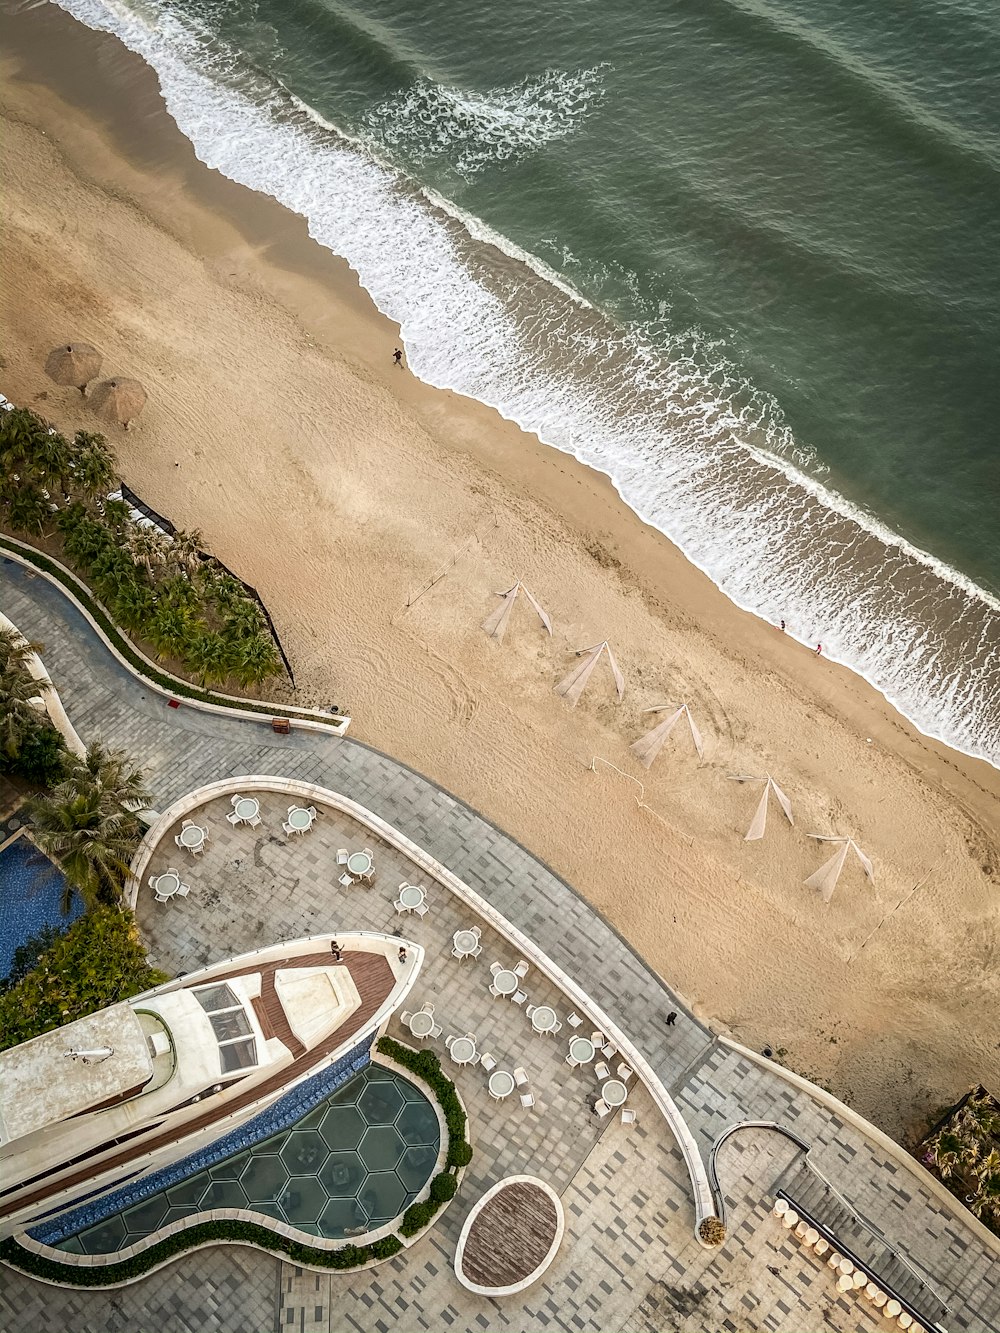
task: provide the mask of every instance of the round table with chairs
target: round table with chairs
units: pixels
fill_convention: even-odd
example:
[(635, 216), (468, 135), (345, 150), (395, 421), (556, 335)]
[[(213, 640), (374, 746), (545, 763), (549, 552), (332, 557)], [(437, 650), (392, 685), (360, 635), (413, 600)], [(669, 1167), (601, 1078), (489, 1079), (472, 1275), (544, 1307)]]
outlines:
[(569, 1042), (569, 1055), (579, 1064), (587, 1064), (595, 1059), (596, 1049), (592, 1041), (584, 1037), (576, 1036)]
[(461, 1065), (473, 1063), (476, 1058), (476, 1044), (473, 1038), (466, 1036), (461, 1036), (454, 1039), (450, 1044), (449, 1051), (452, 1060), (456, 1063)]
[(601, 1095), (605, 1103), (612, 1108), (620, 1106), (626, 1101), (628, 1090), (624, 1082), (613, 1078), (602, 1084)]
[(259, 802), (256, 798), (242, 797), (234, 803), (234, 811), (239, 819), (246, 822), (258, 817), (259, 813)]
[(518, 990), (519, 980), (515, 972), (509, 969), (500, 969), (493, 975), (492, 982), (495, 989), (502, 995), (509, 996), (514, 994)]
[(302, 831), (309, 829), (312, 824), (314, 816), (307, 808), (297, 807), (289, 810), (287, 820), (288, 824), (294, 829)]
[(453, 942), (456, 952), (463, 956), (473, 955), (479, 944), (479, 938), (472, 929), (459, 929), (454, 933)]
[(434, 1025), (433, 1015), (425, 1010), (421, 1010), (412, 1014), (409, 1019), (407, 1025), (414, 1036), (422, 1038), (430, 1035)]
[(402, 906), (411, 910), (418, 908), (424, 903), (425, 895), (423, 888), (417, 885), (408, 884), (399, 891), (399, 901)]
[(542, 1005), (535, 1008), (531, 1015), (531, 1025), (536, 1032), (545, 1033), (553, 1031), (558, 1022), (557, 1013), (549, 1006)]
[(370, 854), (362, 851), (349, 854), (346, 865), (348, 873), (354, 877), (359, 878), (371, 872), (373, 865), (373, 860)]
[(490, 1096), (497, 1100), (501, 1100), (513, 1093), (515, 1086), (515, 1081), (512, 1074), (504, 1070), (495, 1070), (490, 1076), (488, 1082), (488, 1089)]
[(185, 848), (193, 850), (203, 846), (207, 836), (206, 830), (195, 824), (189, 823), (182, 828), (179, 837), (180, 844)]

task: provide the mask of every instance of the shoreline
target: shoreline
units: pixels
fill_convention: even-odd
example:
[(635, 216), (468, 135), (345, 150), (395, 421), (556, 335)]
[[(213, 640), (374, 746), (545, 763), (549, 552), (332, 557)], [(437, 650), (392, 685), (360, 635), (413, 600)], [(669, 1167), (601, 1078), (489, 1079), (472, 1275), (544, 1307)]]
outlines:
[[(933, 1105), (1000, 1071), (987, 1016), (997, 990), (988, 965), (990, 885), (996, 886), (1000, 772), (922, 735), (859, 676), (811, 652), (735, 606), (664, 538), (627, 509), (609, 480), (457, 393), (433, 389), (390, 366), (397, 329), (376, 310), (347, 265), (309, 239), (304, 219), (205, 168), (162, 108), (152, 71), (116, 43), (50, 6), (13, 17), (4, 12), (6, 152), (15, 165), (7, 246), (21, 260), (8, 295), (2, 391), (68, 426), (96, 428), (73, 396), (43, 379), (40, 353), (70, 335), (103, 347), (107, 366), (144, 379), (152, 400), (132, 433), (109, 432), (129, 485), (182, 526), (203, 528), (210, 547), (261, 590), (304, 683), (297, 703), (337, 701), (355, 716), (354, 733), (442, 782), (535, 851), (580, 889), (697, 1007), (753, 1045), (787, 1046), (791, 1065), (826, 1083), (895, 1134)], [(770, 769), (792, 795), (799, 830), (853, 832), (877, 864), (874, 895), (848, 871), (828, 908), (800, 884), (825, 857), (774, 819), (757, 848), (741, 843), (755, 799), (726, 775)], [(709, 745), (703, 766), (675, 739), (647, 774), (625, 748), (651, 724), (637, 710), (685, 693)], [(577, 648), (607, 631), (627, 677), (626, 705), (616, 710), (597, 676), (574, 714), (551, 692)], [(544, 641), (521, 609), (500, 649), (478, 629), (496, 591), (522, 576), (558, 622), (554, 640)], [(869, 946), (860, 943), (942, 859), (954, 880), (933, 886), (939, 919), (917, 902)], [(644, 784), (646, 812), (636, 808), (632, 781), (586, 773), (595, 754)], [(795, 1013), (774, 1015), (774, 975), (799, 999)], [(448, 575), (406, 610), (407, 599), (450, 561)], [(902, 996), (902, 1010), (886, 1025), (886, 1005)], [(241, 344), (253, 329), (258, 361)]]

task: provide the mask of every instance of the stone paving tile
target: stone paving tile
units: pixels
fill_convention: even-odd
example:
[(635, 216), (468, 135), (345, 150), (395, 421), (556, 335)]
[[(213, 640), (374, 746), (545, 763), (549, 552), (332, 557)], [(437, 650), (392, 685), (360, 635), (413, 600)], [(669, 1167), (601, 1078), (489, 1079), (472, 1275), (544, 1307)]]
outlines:
[[(417, 1246), (369, 1274), (330, 1277), (330, 1329), (651, 1329), (805, 1330), (873, 1328), (868, 1309), (838, 1295), (815, 1259), (801, 1253), (768, 1215), (773, 1188), (790, 1161), (790, 1145), (752, 1133), (727, 1145), (719, 1165), (734, 1228), (723, 1250), (709, 1255), (693, 1239), (689, 1183), (678, 1152), (650, 1103), (629, 1134), (614, 1122), (598, 1134), (550, 1045), (523, 1033), (509, 1004), (499, 1009), (461, 966), (446, 957), (425, 982), (447, 1028), (474, 1029), (509, 1056), (521, 1052), (541, 1095), (533, 1117), (487, 1102), (469, 1070), (458, 1072), (479, 1153), (457, 1203)], [(778, 1077), (725, 1050), (572, 889), (512, 840), (432, 783), (357, 742), (298, 733), (279, 738), (251, 723), (173, 710), (118, 666), (57, 592), (4, 561), (0, 566), (0, 605), (23, 631), (47, 644), (45, 657), (71, 717), (82, 734), (126, 746), (142, 758), (158, 809), (209, 780), (256, 771), (307, 778), (356, 798), (429, 851), (528, 933), (628, 1029), (677, 1098), (705, 1153), (721, 1128), (743, 1119), (782, 1120), (815, 1145), (814, 1156), (828, 1178), (908, 1251), (928, 1263), (936, 1286), (956, 1308), (950, 1327), (979, 1333), (1000, 1327), (995, 1255), (956, 1217), (864, 1136)], [(305, 892), (314, 875), (305, 845), (318, 831), (292, 850), (264, 838), (243, 853), (220, 836), (198, 870), (218, 884), (154, 918), (143, 902), (139, 915), (158, 955), (187, 970), (204, 960), (334, 923), (396, 930), (389, 849), (377, 849), (387, 871), (372, 892), (337, 897)], [(559, 1182), (567, 1210), (568, 1238), (549, 1273), (517, 1303), (481, 1301), (465, 1292), (448, 1273), (461, 1218), (491, 1176), (526, 1167)], [(151, 1308), (161, 1328), (228, 1329), (230, 1313), (218, 1293), (240, 1251), (227, 1248), (197, 1253), (129, 1289), (111, 1293), (54, 1292), (6, 1272), (0, 1306), (11, 1329), (31, 1329), (30, 1312), (58, 1309), (59, 1328), (143, 1328)], [(432, 914), (402, 927), (431, 951), (454, 929), (443, 891), (434, 890)], [(279, 1327), (277, 1264), (257, 1255), (251, 1269), (271, 1290), (271, 1315), (261, 1322), (256, 1307), (241, 1328)], [(666, 1029), (662, 1020), (671, 1007), (681, 1012), (676, 1028)], [(306, 1303), (283, 1308), (303, 1315)]]

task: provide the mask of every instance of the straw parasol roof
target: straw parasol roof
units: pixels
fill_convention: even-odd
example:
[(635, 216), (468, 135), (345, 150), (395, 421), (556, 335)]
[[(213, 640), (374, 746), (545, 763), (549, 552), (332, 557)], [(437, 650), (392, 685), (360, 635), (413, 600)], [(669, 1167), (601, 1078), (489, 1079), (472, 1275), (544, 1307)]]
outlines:
[(90, 393), (90, 400), (96, 411), (108, 418), (127, 426), (142, 410), (147, 400), (146, 391), (137, 380), (126, 378), (116, 378), (103, 381)]
[(57, 384), (72, 385), (81, 389), (99, 374), (102, 362), (102, 354), (90, 344), (80, 342), (64, 344), (52, 350), (45, 363), (45, 371)]

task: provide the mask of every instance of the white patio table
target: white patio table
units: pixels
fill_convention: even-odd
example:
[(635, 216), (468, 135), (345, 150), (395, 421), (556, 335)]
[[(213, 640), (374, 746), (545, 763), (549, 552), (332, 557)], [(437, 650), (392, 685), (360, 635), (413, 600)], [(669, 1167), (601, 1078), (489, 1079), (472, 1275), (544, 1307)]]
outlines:
[(472, 1063), (476, 1058), (476, 1044), (472, 1038), (466, 1036), (456, 1037), (451, 1044), (449, 1051), (451, 1058), (455, 1063), (463, 1065)]
[(241, 821), (246, 822), (251, 821), (259, 815), (259, 801), (254, 798), (243, 797), (238, 800), (234, 807), (234, 812)]
[(455, 950), (464, 957), (474, 953), (479, 943), (478, 938), (471, 929), (459, 929), (454, 933), (453, 942)]
[(181, 884), (180, 876), (175, 872), (169, 871), (163, 873), (155, 879), (153, 885), (154, 893), (167, 897), (174, 896)]
[(179, 838), (181, 845), (192, 850), (199, 848), (206, 842), (206, 830), (194, 824), (189, 824), (182, 828)]
[(425, 895), (424, 891), (420, 886), (414, 885), (405, 885), (407, 886), (400, 890), (399, 899), (402, 906), (408, 909), (413, 910), (421, 906), (425, 899)]
[(361, 851), (350, 854), (347, 861), (347, 870), (352, 876), (359, 878), (369, 873), (373, 867), (372, 857), (366, 852)]
[(425, 1010), (421, 1010), (412, 1014), (408, 1022), (408, 1026), (412, 1034), (417, 1037), (427, 1037), (432, 1031), (434, 1024), (433, 1015)]
[(531, 1016), (532, 1027), (539, 1033), (551, 1032), (555, 1027), (558, 1021), (555, 1011), (550, 1006), (537, 1006)]
[(303, 831), (310, 828), (313, 821), (313, 816), (307, 808), (298, 807), (288, 812), (287, 823), (294, 829)]
[(501, 969), (493, 976), (492, 983), (496, 990), (502, 995), (509, 996), (514, 994), (518, 990), (519, 979), (513, 971), (508, 969)]
[(628, 1090), (625, 1084), (619, 1080), (609, 1080), (602, 1085), (601, 1095), (606, 1104), (610, 1107), (617, 1107), (622, 1105), (627, 1098)]
[(488, 1082), (488, 1091), (494, 1099), (501, 1100), (510, 1095), (514, 1091), (515, 1083), (513, 1075), (505, 1070), (496, 1070), (490, 1076)]
[(587, 1064), (593, 1061), (596, 1052), (594, 1044), (588, 1038), (577, 1036), (572, 1039), (569, 1044), (569, 1055), (580, 1064)]

